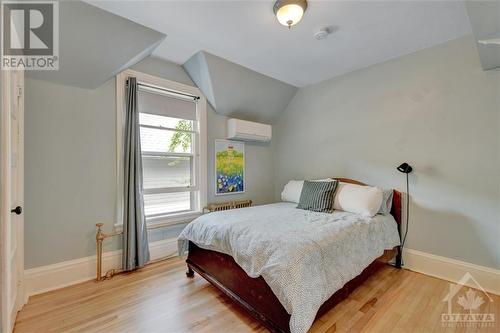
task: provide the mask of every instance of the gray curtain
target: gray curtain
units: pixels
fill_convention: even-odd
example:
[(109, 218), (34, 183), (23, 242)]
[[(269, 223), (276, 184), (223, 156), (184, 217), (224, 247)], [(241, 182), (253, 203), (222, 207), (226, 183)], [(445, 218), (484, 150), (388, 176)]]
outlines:
[(135, 77), (128, 77), (128, 82), (126, 90), (126, 103), (124, 127), (124, 155), (123, 160), (124, 164), (123, 233), (123, 269), (127, 271), (141, 267), (149, 261), (150, 257), (149, 252), (147, 232), (144, 210), (143, 195), (142, 162), (141, 153), (138, 100), (138, 85)]

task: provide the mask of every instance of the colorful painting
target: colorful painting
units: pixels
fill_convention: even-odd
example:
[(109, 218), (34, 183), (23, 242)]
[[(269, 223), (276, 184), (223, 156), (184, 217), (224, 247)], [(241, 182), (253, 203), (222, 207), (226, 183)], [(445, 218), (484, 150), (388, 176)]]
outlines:
[(215, 140), (215, 165), (216, 187), (216, 195), (243, 193), (245, 189), (244, 176), (245, 164), (244, 147), (244, 143), (224, 140)]

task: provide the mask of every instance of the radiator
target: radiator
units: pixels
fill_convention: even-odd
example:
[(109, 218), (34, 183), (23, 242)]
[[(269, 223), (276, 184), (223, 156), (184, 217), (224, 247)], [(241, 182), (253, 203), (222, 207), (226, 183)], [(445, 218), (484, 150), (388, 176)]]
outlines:
[(208, 205), (208, 206), (204, 209), (209, 211), (210, 212), (221, 211), (240, 208), (250, 207), (252, 204), (252, 200), (243, 200), (241, 201), (233, 201), (221, 203), (213, 203)]

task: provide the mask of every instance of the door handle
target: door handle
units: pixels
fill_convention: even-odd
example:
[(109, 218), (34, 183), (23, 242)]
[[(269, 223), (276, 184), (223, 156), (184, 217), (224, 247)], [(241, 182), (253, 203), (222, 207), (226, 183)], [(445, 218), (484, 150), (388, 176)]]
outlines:
[(17, 206), (17, 207), (11, 210), (11, 213), (16, 213), (14, 214), (21, 215), (22, 213), (22, 208), (21, 206)]

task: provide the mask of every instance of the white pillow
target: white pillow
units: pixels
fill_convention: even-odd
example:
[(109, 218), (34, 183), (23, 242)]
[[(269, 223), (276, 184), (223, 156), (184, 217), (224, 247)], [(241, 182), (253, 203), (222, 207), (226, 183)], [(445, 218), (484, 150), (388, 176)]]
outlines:
[(290, 180), (285, 186), (281, 194), (281, 200), (284, 201), (297, 203), (300, 201), (300, 197), (304, 181), (302, 180)]
[[(285, 186), (281, 194), (281, 200), (284, 201), (290, 202), (299, 203), (302, 190), (304, 182), (303, 180), (290, 180)], [(332, 181), (334, 180), (330, 178), (326, 178), (328, 179), (312, 180), (313, 181)]]
[(338, 185), (335, 193), (334, 204), (334, 209), (360, 214), (364, 216), (375, 216), (380, 209), (383, 198), (383, 191), (380, 189), (375, 187), (358, 185), (340, 182)]

